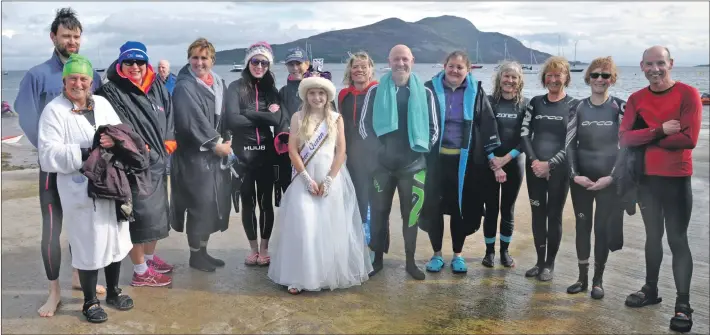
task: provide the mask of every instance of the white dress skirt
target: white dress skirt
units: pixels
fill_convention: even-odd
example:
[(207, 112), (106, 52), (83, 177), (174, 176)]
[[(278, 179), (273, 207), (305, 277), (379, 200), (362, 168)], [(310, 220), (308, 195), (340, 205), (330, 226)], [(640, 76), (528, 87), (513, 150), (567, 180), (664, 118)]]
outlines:
[[(363, 226), (353, 184), (344, 163), (333, 181), (328, 195), (323, 197), (310, 194), (302, 177), (298, 176), (294, 179), (283, 196), (281, 206), (276, 215), (270, 248), (271, 261), (268, 272), (269, 278), (277, 284), (308, 291), (318, 291), (324, 289), (334, 290), (359, 285), (369, 279), (368, 274), (373, 270), (363, 230)], [(319, 184), (323, 181), (331, 167), (335, 152), (335, 136), (330, 136), (305, 167), (311, 178)]]

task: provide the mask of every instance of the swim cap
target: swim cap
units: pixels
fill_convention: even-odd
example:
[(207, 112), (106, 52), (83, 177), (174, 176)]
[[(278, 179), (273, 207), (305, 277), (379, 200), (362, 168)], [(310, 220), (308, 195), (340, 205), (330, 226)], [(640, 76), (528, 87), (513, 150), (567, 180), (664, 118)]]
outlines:
[(78, 54), (71, 54), (69, 58), (65, 64), (64, 63), (62, 79), (71, 74), (82, 74), (87, 76), (93, 79), (93, 70), (91, 62), (85, 57)]

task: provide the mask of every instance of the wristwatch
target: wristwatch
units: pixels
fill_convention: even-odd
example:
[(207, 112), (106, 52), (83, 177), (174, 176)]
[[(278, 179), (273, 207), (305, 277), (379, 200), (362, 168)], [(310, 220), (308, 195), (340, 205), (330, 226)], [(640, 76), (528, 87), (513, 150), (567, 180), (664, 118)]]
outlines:
[(548, 161), (548, 165), (550, 170), (554, 170), (557, 164), (551, 161)]

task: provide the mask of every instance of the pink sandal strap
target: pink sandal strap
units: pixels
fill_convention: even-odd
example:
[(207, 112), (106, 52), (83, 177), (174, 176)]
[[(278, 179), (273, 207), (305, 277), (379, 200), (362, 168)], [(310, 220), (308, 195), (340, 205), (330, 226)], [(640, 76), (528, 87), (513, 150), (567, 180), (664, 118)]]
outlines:
[(258, 252), (253, 252), (246, 257), (245, 262), (246, 264), (251, 265), (255, 264), (258, 262), (259, 256)]

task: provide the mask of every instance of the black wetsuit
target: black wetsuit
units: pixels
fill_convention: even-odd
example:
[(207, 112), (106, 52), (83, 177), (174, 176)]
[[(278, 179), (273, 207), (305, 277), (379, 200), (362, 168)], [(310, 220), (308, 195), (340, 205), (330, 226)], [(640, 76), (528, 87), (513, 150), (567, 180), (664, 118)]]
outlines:
[[(414, 258), (418, 228), (418, 220), (424, 200), (424, 189), (426, 170), (425, 153), (416, 152), (411, 149), (408, 134), (408, 112), (409, 86), (396, 89), (397, 110), (398, 116), (398, 129), (378, 137), (377, 147), (372, 157), (377, 160), (376, 168), (373, 174), (373, 186), (370, 190), (371, 216), (371, 236), (370, 247), (375, 253), (376, 258), (373, 264), (375, 272), (382, 268), (382, 254), (388, 251), (389, 218), (395, 189), (398, 190), (407, 265), (407, 271), (417, 279), (424, 279), (424, 274), (415, 267)], [(364, 140), (370, 136), (376, 136), (373, 126), (373, 107), (378, 84), (370, 88), (364, 103), (366, 107), (360, 119), (360, 134)], [(433, 101), (433, 94), (429, 89), (425, 89), (429, 115), (430, 147), (437, 141), (439, 128), (437, 123)]]
[(277, 161), (277, 157), (274, 145), (274, 136), (270, 127), (280, 127), (282, 123), (282, 110), (272, 113), (269, 109), (270, 104), (280, 104), (278, 92), (275, 87), (264, 87), (260, 85), (253, 86), (254, 91), (249, 93), (248, 98), (242, 98), (241, 81), (246, 79), (240, 78), (229, 85), (226, 95), (226, 113), (229, 117), (227, 124), (234, 135), (232, 143), (232, 148), (235, 154), (246, 168), (240, 185), (233, 180), (232, 200), (236, 208), (240, 196), (243, 208), (242, 215), (242, 221), (248, 240), (253, 241), (257, 239), (257, 218), (255, 212), (257, 204), (260, 212), (259, 220), (260, 234), (262, 239), (269, 239), (273, 228), (274, 218), (274, 212), (272, 199)]
[[(570, 108), (576, 100), (568, 95), (556, 102), (550, 102), (546, 94), (532, 98), (526, 112), (521, 129), (521, 136), (522, 146), (527, 157), (526, 162), (526, 178), (532, 214), (532, 230), (538, 259), (536, 265), (541, 272), (543, 268), (553, 271), (555, 258), (559, 248), (562, 236), (562, 214), (569, 190), (569, 179), (567, 163), (565, 155), (565, 141)], [(550, 163), (550, 175), (549, 179), (537, 177), (532, 170), (531, 163), (536, 160)]]
[(496, 118), (501, 146), (495, 149), (493, 153), (496, 157), (502, 157), (509, 153), (514, 158), (502, 168), (506, 175), (506, 182), (501, 184), (496, 181), (493, 171), (489, 169), (485, 172), (487, 176), (484, 187), (486, 191), (485, 208), (485, 217), (483, 226), (485, 242), (487, 246), (487, 253), (493, 250), (497, 228), (499, 211), (501, 216), (500, 231), (501, 250), (506, 250), (511, 240), (514, 226), (514, 209), (524, 175), (525, 157), (522, 153), (521, 140), (521, 129), (526, 107), (530, 103), (527, 98), (520, 104), (513, 100), (506, 100), (502, 98), (498, 101), (492, 96), (488, 96)]
[[(616, 97), (610, 97), (601, 105), (597, 106), (592, 104), (590, 98), (579, 101), (576, 106), (570, 112), (566, 144), (566, 153), (569, 163), (572, 201), (576, 218), (576, 241), (577, 257), (581, 264), (587, 264), (591, 250), (591, 232), (594, 227), (595, 242), (594, 253), (595, 263), (602, 265), (606, 263), (609, 252), (607, 241), (607, 226), (609, 222), (618, 223), (623, 217), (623, 212), (613, 183), (604, 189), (596, 191), (591, 191), (573, 181), (576, 176), (584, 176), (595, 182), (602, 177), (611, 175), (619, 158), (619, 145), (618, 132), (626, 102)], [(591, 208), (596, 201), (594, 213)]]

